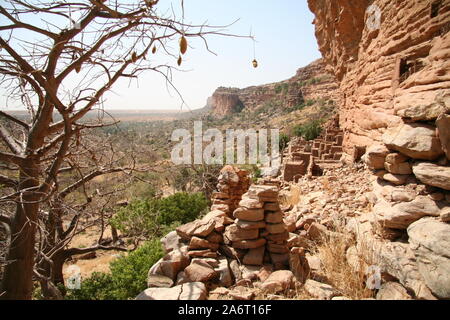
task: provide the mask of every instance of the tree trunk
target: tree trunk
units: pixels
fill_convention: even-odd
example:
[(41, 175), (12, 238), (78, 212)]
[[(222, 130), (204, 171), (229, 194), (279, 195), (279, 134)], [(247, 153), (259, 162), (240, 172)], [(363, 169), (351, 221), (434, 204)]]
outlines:
[[(38, 221), (39, 200), (40, 196), (34, 191), (24, 191), (21, 195), (21, 200), (17, 205), (15, 214), (12, 221), (11, 230), (11, 244), (6, 259), (9, 263), (5, 268), (2, 284), (0, 292), (4, 292), (0, 299), (9, 300), (28, 300), (32, 298), (33, 284), (33, 274), (35, 243), (36, 225)], [(20, 180), (19, 190), (36, 187), (39, 185), (38, 176), (38, 170), (36, 164), (36, 159), (27, 159), (23, 164), (24, 171), (20, 171)]]

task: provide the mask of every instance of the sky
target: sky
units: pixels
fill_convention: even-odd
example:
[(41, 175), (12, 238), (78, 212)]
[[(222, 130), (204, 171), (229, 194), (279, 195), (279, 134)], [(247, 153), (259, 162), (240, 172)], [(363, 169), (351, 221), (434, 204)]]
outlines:
[[(285, 80), (293, 76), (298, 69), (321, 57), (314, 34), (313, 15), (308, 8), (306, 0), (280, 0), (276, 1), (258, 0), (185, 0), (185, 22), (199, 24), (207, 21), (212, 25), (226, 25), (238, 19), (240, 20), (226, 30), (230, 33), (247, 36), (252, 32), (256, 39), (255, 50), (259, 65), (256, 69), (251, 66), (254, 55), (254, 44), (250, 39), (244, 38), (213, 36), (208, 37), (208, 47), (218, 55), (210, 54), (199, 41), (191, 41), (187, 52), (183, 57), (182, 72), (174, 72), (173, 77), (174, 83), (186, 103), (182, 110), (202, 108), (218, 86), (245, 88), (246, 87)], [(173, 90), (168, 90), (163, 76), (148, 72), (140, 76), (139, 81), (131, 82), (127, 80), (120, 81), (113, 87), (113, 91), (106, 94), (105, 109), (125, 109), (180, 110), (182, 102)], [(179, 3), (179, 0), (163, 0), (157, 5), (163, 8), (171, 3)]]

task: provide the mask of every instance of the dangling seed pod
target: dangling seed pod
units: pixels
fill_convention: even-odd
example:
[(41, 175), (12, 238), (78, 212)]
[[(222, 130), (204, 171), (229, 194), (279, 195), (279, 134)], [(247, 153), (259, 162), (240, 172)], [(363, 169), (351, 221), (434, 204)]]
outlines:
[(181, 55), (180, 55), (177, 61), (178, 66), (180, 66), (182, 62), (182, 59)]
[(254, 68), (257, 68), (258, 67), (258, 63), (256, 59), (255, 58), (252, 62)]
[(133, 51), (131, 58), (131, 59), (134, 64), (137, 60), (137, 56), (136, 52)]
[(182, 36), (179, 42), (180, 48), (180, 53), (184, 55), (186, 53), (187, 49), (187, 44), (188, 46), (186, 38), (183, 36)]
[(81, 70), (81, 65), (79, 64), (78, 63), (75, 67), (76, 74), (77, 72), (78, 74)]
[(152, 50), (152, 54), (155, 54), (157, 50), (156, 47), (157, 46), (153, 46)]

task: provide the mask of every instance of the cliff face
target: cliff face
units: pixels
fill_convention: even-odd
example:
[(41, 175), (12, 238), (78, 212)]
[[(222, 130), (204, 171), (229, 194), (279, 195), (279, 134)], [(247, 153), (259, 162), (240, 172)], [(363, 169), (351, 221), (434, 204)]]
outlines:
[[(367, 146), (376, 141), (381, 141), (381, 137), (387, 128), (398, 126), (403, 120), (426, 121), (434, 120), (443, 108), (449, 108), (450, 68), (450, 0), (433, 1), (419, 0), (374, 0), (370, 8), (368, 0), (339, 0), (335, 1), (319, 0), (308, 0), (310, 9), (315, 15), (316, 36), (324, 59), (340, 83), (341, 95), (341, 109), (340, 116), (341, 126), (346, 132), (344, 147), (348, 153), (353, 146)], [(377, 14), (380, 19), (377, 24)]]
[(270, 101), (276, 101), (284, 107), (289, 108), (297, 105), (306, 100), (315, 100), (324, 98), (334, 100), (338, 100), (338, 87), (333, 75), (325, 69), (325, 65), (322, 60), (317, 60), (309, 65), (298, 70), (295, 76), (285, 81), (258, 86), (254, 86), (242, 89), (221, 87), (216, 90), (211, 98), (209, 98), (207, 106), (211, 107), (212, 114), (218, 117), (222, 117), (234, 113), (239, 112), (244, 108), (248, 111), (253, 111), (262, 106)]

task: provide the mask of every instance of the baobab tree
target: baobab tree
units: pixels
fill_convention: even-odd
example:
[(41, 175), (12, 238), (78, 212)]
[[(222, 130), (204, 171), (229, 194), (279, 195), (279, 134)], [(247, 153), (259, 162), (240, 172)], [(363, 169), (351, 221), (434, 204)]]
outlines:
[[(9, 235), (5, 266), (0, 291), (0, 299), (31, 299), (34, 280), (38, 280), (49, 288), (54, 286), (53, 266), (56, 260), (49, 258), (56, 249), (66, 250), (67, 238), (86, 206), (70, 207), (78, 212), (73, 214), (72, 223), (65, 230), (61, 229), (61, 216), (68, 208), (63, 204), (66, 194), (79, 188), (95, 176), (127, 168), (99, 167), (78, 169), (89, 162), (77, 163), (77, 149), (86, 130), (105, 125), (104, 121), (88, 122), (84, 120), (86, 115), (94, 109), (102, 108), (105, 94), (122, 78), (135, 79), (143, 72), (150, 71), (159, 73), (171, 84), (172, 70), (182, 63), (182, 55), (188, 48), (188, 39), (201, 38), (209, 51), (206, 37), (210, 35), (229, 35), (224, 28), (201, 24), (185, 24), (182, 16), (178, 17), (173, 9), (161, 14), (158, 9), (158, 1), (118, 0), (45, 1), (33, 0), (4, 0), (0, 6), (0, 85), (10, 101), (20, 102), (24, 110), (28, 111), (27, 116), (19, 117), (5, 111), (0, 111), (0, 184), (2, 188), (0, 222), (5, 225)], [(79, 173), (73, 184), (64, 185), (63, 174), (77, 169)], [(163, 55), (174, 63), (154, 64), (156, 55)], [(48, 233), (46, 243), (37, 243), (42, 231)]]

